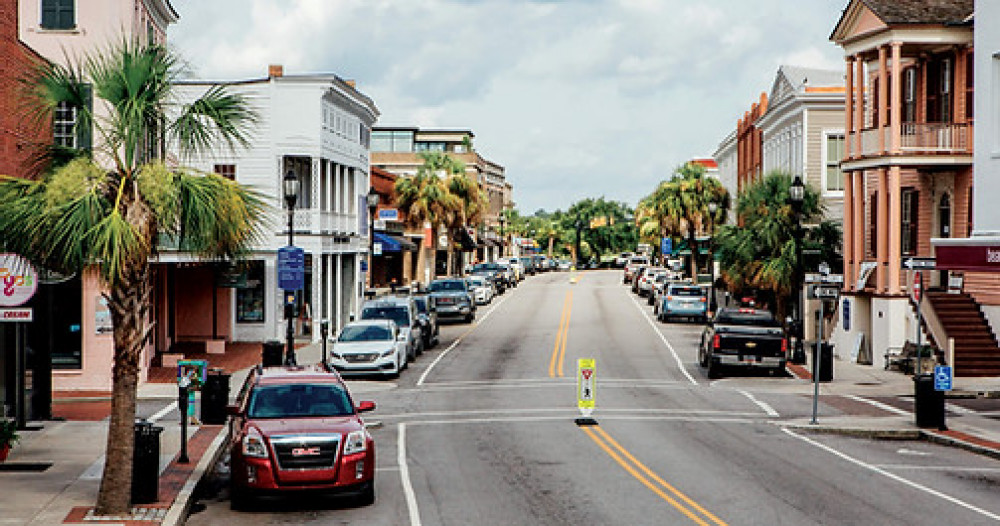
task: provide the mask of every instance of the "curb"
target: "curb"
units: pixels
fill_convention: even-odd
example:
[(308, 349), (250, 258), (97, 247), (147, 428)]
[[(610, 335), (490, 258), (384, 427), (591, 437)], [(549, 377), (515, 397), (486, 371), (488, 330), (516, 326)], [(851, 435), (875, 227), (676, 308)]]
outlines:
[(189, 475), (184, 485), (170, 506), (166, 515), (161, 522), (161, 526), (180, 526), (185, 522), (190, 510), (196, 488), (207, 470), (217, 463), (224, 449), (223, 444), (228, 434), (228, 426), (223, 426), (206, 450), (193, 471)]
[(820, 434), (830, 434), (860, 438), (866, 438), (884, 440), (917, 440), (922, 438), (922, 432), (917, 429), (872, 429), (848, 428), (818, 425), (789, 423), (785, 422), (774, 422), (777, 426)]
[(996, 459), (1000, 459), (1000, 449), (993, 448), (976, 444), (954, 437), (949, 436), (935, 431), (921, 430), (920, 433), (922, 439), (941, 445), (959, 448), (975, 453)]

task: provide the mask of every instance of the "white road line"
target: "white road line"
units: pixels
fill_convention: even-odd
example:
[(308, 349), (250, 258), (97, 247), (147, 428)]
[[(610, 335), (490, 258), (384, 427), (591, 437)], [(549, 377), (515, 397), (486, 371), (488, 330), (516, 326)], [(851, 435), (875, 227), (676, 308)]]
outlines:
[(155, 423), (171, 412), (177, 409), (177, 402), (175, 401), (169, 404), (146, 420), (151, 423)]
[(804, 441), (858, 466), (879, 474), (913, 488), (944, 500), (994, 520), (1000, 521), (1000, 515), (978, 507), (934, 489), (912, 481), (870, 464), (864, 462), (807, 437), (798, 434), (787, 428), (782, 428), (782, 431), (791, 436)]
[[(516, 423), (530, 423), (557, 422), (572, 425), (574, 418), (579, 416), (579, 412), (574, 414), (569, 412), (565, 415), (542, 416), (518, 415), (507, 417), (460, 418), (427, 420), (408, 422), (410, 426), (434, 425)], [(612, 415), (595, 413), (594, 418), (599, 421), (613, 420), (618, 421), (667, 421), (701, 423), (717, 423), (761, 424), (761, 419), (729, 417), (713, 417), (702, 415)], [(754, 415), (759, 417), (759, 413)]]
[(854, 395), (846, 395), (847, 398), (861, 402), (866, 403), (882, 410), (904, 416), (908, 416), (912, 414), (912, 412), (897, 408), (893, 406), (874, 400), (870, 400), (860, 396)]
[(476, 321), (474, 326), (457, 339), (430, 364), (418, 380), (416, 384), (418, 386), (424, 385), (426, 378), (437, 364), (452, 350), (470, 333), (481, 324), (508, 299), (513, 295), (514, 291), (497, 303), (487, 312), (480, 318)]
[(398, 462), (402, 485), (405, 498), (407, 505), (411, 526), (421, 526), (416, 496), (411, 484), (406, 457), (406, 424), (400, 423), (398, 429)]
[(957, 414), (970, 415), (978, 414), (975, 410), (969, 409), (955, 404), (947, 403), (946, 406), (947, 410)]
[(771, 417), (777, 417), (781, 415), (775, 410), (767, 403), (757, 399), (754, 395), (746, 391), (742, 390), (737, 390), (742, 394), (750, 400), (755, 404), (765, 411), (766, 414)]
[[(455, 387), (510, 386), (518, 387), (528, 384), (549, 385), (554, 382), (575, 383), (575, 378), (519, 378), (488, 380), (451, 381), (441, 382), (433, 382), (433, 387)], [(596, 380), (599, 385), (622, 384), (633, 386), (658, 386), (687, 385), (687, 382), (653, 379), (604, 378), (600, 378)]]
[[(465, 416), (513, 414), (520, 415), (550, 413), (564, 413), (572, 417), (577, 416), (578, 409), (570, 407), (561, 408), (505, 409), (467, 410), (426, 412), (415, 412), (379, 415), (379, 419), (415, 419), (448, 416)], [(738, 411), (667, 409), (639, 408), (601, 408), (598, 412), (604, 415), (609, 414), (641, 414), (664, 415), (711, 415), (749, 417), (761, 416), (759, 413), (742, 412)]]
[(994, 473), (1000, 473), (1000, 468), (976, 467), (941, 466), (913, 465), (895, 464), (877, 464), (876, 467), (887, 469), (916, 470), (919, 471), (942, 471)]
[[(452, 386), (437, 387), (436, 383), (429, 383), (419, 388), (402, 388), (394, 391), (398, 393), (404, 393), (412, 391), (423, 393), (460, 391), (494, 390), (517, 389), (539, 389), (543, 390), (552, 389), (565, 389), (567, 385), (576, 383), (571, 379), (560, 381), (556, 379), (547, 385), (541, 384), (506, 384), (486, 385)], [(603, 384), (598, 380), (598, 385), (606, 389), (632, 389), (638, 387), (653, 387), (666, 390), (689, 390), (690, 386), (686, 384), (654, 384), (640, 385), (621, 383)]]
[(686, 369), (678, 354), (663, 334), (656, 326), (640, 304), (634, 298), (630, 298), (639, 310), (641, 314), (650, 326), (663, 342), (671, 353), (676, 361), (681, 371), (693, 385), (698, 385), (697, 381), (692, 376)]

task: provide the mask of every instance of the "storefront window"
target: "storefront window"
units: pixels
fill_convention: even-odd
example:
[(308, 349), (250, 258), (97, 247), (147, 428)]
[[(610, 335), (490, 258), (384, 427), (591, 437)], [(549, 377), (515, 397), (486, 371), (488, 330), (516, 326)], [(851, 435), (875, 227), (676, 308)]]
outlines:
[(244, 264), (247, 276), (246, 285), (236, 290), (236, 323), (263, 323), (265, 319), (265, 266), (263, 261), (251, 261)]

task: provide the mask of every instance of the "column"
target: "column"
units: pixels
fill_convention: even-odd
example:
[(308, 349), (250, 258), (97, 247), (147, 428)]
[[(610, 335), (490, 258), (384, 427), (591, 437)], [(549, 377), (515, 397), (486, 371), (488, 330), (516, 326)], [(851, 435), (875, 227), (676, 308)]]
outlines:
[(855, 264), (855, 274), (852, 278), (857, 279), (857, 272), (860, 268), (862, 262), (866, 260), (864, 247), (866, 223), (865, 220), (865, 202), (866, 198), (864, 181), (865, 177), (865, 171), (859, 170), (854, 173), (852, 180), (853, 184), (853, 195), (854, 203), (852, 207), (853, 217), (853, 253)]
[(864, 126), (865, 97), (864, 92), (865, 83), (864, 72), (864, 61), (860, 55), (856, 55), (854, 63), (855, 65), (855, 80), (854, 84), (855, 90), (854, 97), (855, 101), (854, 110), (854, 129), (856, 130), (857, 144), (857, 151), (859, 154), (870, 153), (864, 151), (862, 136), (862, 130)]
[(342, 279), (342, 270), (343, 266), (341, 253), (337, 253), (335, 259), (336, 264), (335, 269), (335, 281), (337, 288), (334, 300), (334, 322), (337, 332), (347, 323), (343, 316), (343, 293), (344, 289)]
[(877, 292), (886, 293), (888, 286), (888, 274), (890, 261), (888, 251), (888, 233), (884, 227), (888, 222), (888, 187), (887, 183), (888, 171), (885, 167), (877, 169), (878, 182), (877, 187), (877, 218), (875, 218), (877, 227), (876, 252), (878, 265), (877, 270)]
[[(902, 99), (901, 64), (901, 42), (892, 42), (891, 46), (892, 50), (891, 89), (890, 97), (893, 110), (890, 116), (891, 139), (890, 146), (890, 153), (897, 154), (900, 152), (901, 142), (901, 116), (902, 112), (900, 111)], [(895, 285), (898, 290), (898, 283)]]
[(853, 238), (855, 234), (853, 226), (853, 187), (854, 171), (844, 171), (844, 180), (843, 217), (843, 238), (842, 245), (844, 265), (843, 271), (844, 279), (844, 285), (843, 290), (848, 291), (853, 289), (855, 270), (855, 259), (853, 251)]
[(901, 170), (899, 166), (890, 166), (889, 171), (888, 183), (889, 203), (889, 211), (888, 224), (884, 225), (888, 230), (888, 270), (889, 285), (888, 292), (893, 295), (900, 294), (901, 250)]
[[(970, 102), (966, 100), (967, 76), (968, 56), (966, 48), (956, 50), (956, 60), (954, 73), (955, 85), (953, 117), (953, 122), (960, 124), (966, 124), (966, 105)], [(958, 143), (953, 135), (953, 145)]]
[[(845, 146), (845, 159), (851, 159), (857, 150), (853, 147), (854, 136), (853, 119), (854, 108), (853, 85), (853, 57), (846, 57), (845, 60)], [(845, 195), (845, 205), (847, 198)], [(845, 227), (845, 235), (847, 230)]]
[[(878, 48), (879, 62), (878, 103), (878, 122), (876, 128), (878, 136), (878, 151), (884, 155), (887, 150), (884, 131), (887, 124), (887, 102), (888, 86), (887, 63), (887, 50), (885, 45)], [(894, 112), (898, 112), (899, 108), (894, 106)]]

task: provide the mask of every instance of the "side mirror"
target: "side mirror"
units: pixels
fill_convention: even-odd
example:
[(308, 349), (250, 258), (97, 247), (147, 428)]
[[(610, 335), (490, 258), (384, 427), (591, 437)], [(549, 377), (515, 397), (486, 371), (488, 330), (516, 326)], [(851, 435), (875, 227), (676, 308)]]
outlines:
[(239, 416), (240, 414), (240, 407), (237, 405), (233, 404), (231, 405), (227, 405), (226, 408), (226, 414), (230, 416)]
[(371, 401), (363, 401), (359, 403), (356, 409), (358, 413), (361, 413), (373, 411), (376, 407), (375, 402)]

